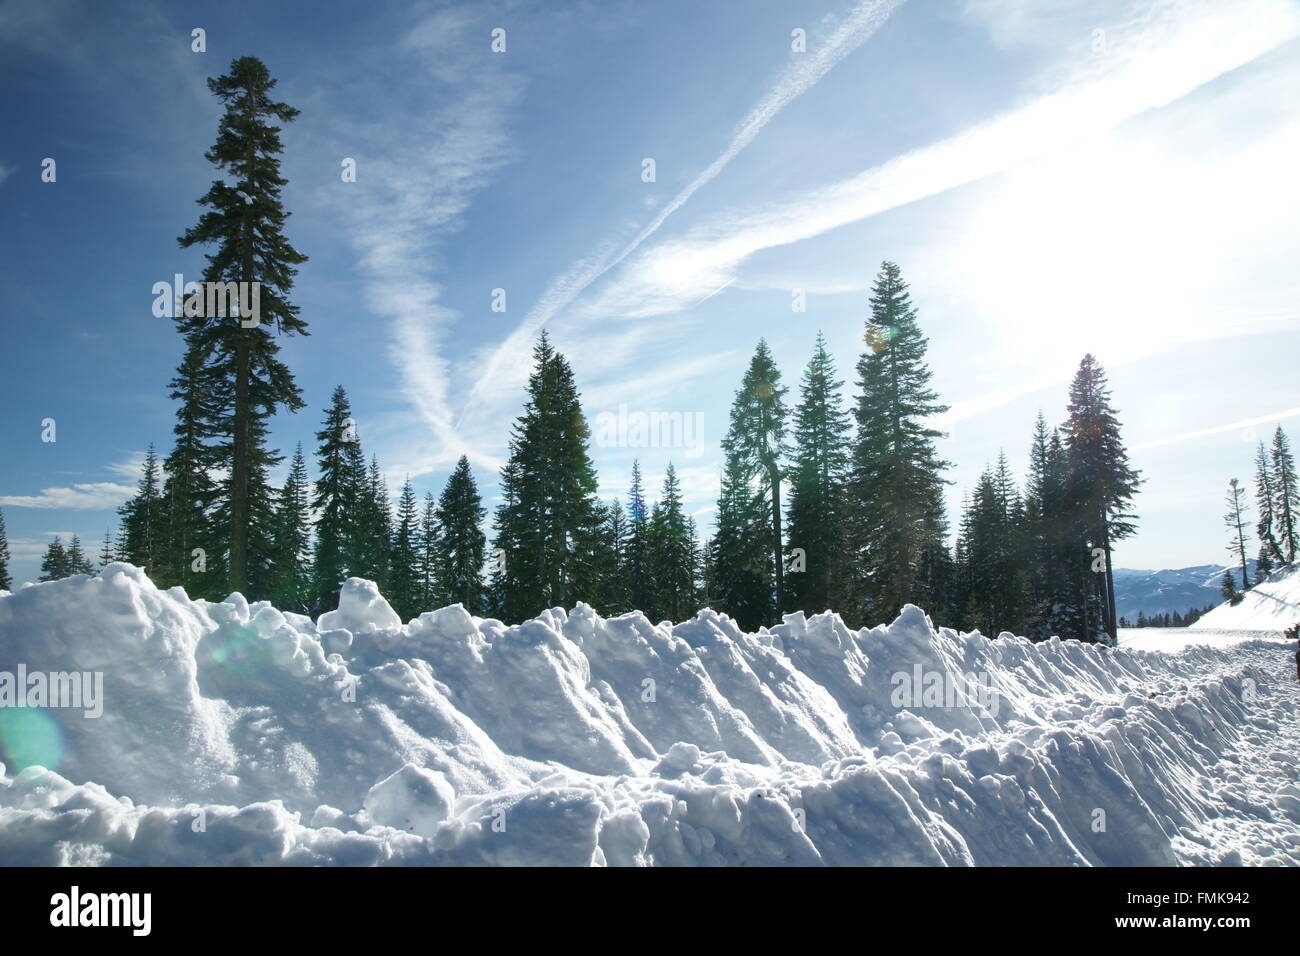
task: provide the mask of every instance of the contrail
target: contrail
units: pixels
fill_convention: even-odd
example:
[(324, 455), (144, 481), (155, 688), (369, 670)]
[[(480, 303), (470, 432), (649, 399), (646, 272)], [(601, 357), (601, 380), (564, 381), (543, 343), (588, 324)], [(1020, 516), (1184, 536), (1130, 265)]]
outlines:
[(1134, 447), (1133, 451), (1140, 451), (1225, 432), (1249, 428), (1256, 425), (1269, 423), (1294, 416), (1300, 415), (1300, 407), (1198, 431), (1183, 434), (1159, 440)]
[(620, 263), (650, 237), (701, 188), (715, 178), (785, 106), (814, 85), (845, 57), (873, 35), (904, 0), (862, 0), (818, 51), (786, 68), (764, 98), (750, 111), (734, 133), (726, 148), (714, 161), (683, 189), (617, 254), (584, 261), (554, 282), (541, 299), (525, 316), (520, 325), (494, 352), (472, 388), (457, 423), (457, 428), (475, 404), (484, 384), (494, 379), (508, 356), (601, 276)]

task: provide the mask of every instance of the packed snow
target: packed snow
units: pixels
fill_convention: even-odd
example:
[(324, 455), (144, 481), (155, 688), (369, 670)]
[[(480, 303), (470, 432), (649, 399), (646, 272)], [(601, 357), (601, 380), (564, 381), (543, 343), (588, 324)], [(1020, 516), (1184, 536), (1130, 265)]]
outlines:
[(180, 588), (160, 592), (137, 567), (113, 563), (101, 574), (30, 586), (0, 597), (0, 674), (102, 674), (102, 717), (69, 707), (0, 707), (0, 847), (0, 862), (11, 864), (1099, 865), (1300, 863), (1300, 700), (1287, 644), (1275, 639), (1156, 651), (939, 631), (911, 605), (892, 624), (852, 632), (834, 614), (787, 615), (783, 624), (751, 635), (709, 609), (682, 624), (653, 623), (637, 612), (606, 620), (582, 604), (513, 627), (448, 606), (403, 624), (371, 582), (348, 580), (338, 610), (313, 620), (233, 595), (221, 604), (190, 600)]

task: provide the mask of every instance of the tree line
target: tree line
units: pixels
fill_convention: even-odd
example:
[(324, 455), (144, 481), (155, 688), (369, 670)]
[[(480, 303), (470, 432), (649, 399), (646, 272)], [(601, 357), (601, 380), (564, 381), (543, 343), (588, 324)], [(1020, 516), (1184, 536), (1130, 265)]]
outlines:
[(574, 370), (543, 333), (536, 344), (523, 412), (513, 426), (487, 555), (482, 506), (467, 459), (461, 458), (440, 499), (417, 502), (408, 478), (394, 512), (377, 459), (363, 457), (344, 389), (336, 388), (318, 433), (314, 482), (300, 446), (279, 489), (268, 475), (284, 458), (268, 445), (269, 423), (278, 410), (304, 407), (292, 373), (279, 357), (279, 336), (309, 334), (290, 296), (296, 267), (307, 260), (284, 236), (279, 132), (298, 112), (271, 97), (276, 82), (257, 58), (242, 57), (208, 86), (224, 107), (216, 141), (204, 156), (222, 175), (198, 201), (204, 211), (178, 244), (209, 247), (204, 282), (261, 282), (261, 318), (210, 313), (188, 298), (175, 312), (184, 352), (169, 390), (178, 407), (172, 451), (160, 460), (150, 448), (136, 495), (121, 508), (118, 536), (102, 552), (142, 566), (157, 583), (215, 599), (232, 590), (306, 612), (329, 610), (348, 574), (376, 579), (403, 617), (453, 600), (510, 622), (581, 600), (608, 614), (640, 608), (656, 619), (680, 620), (707, 603), (752, 630), (790, 611), (836, 609), (852, 626), (889, 620), (908, 602), (927, 608), (939, 624), (1113, 642), (1116, 630), (1111, 549), (1135, 529), (1130, 504), (1141, 480), (1127, 459), (1104, 373), (1092, 355), (1085, 356), (1071, 386), (1067, 420), (1050, 431), (1041, 414), (1032, 440), (1030, 473), (1019, 489), (1001, 457), (968, 495), (951, 548), (935, 417), (947, 410), (932, 387), (925, 338), (899, 266), (887, 260), (874, 280), (851, 404), (821, 335), (802, 376), (794, 409), (768, 344), (760, 340), (735, 395), (725, 436), (715, 534), (700, 541), (672, 464), (652, 505), (635, 463), (626, 502), (601, 502)]

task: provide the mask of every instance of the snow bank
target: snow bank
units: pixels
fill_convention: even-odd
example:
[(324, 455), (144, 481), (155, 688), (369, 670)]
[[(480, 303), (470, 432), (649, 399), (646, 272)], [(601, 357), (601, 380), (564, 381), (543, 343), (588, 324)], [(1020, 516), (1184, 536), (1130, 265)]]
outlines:
[(1300, 622), (1300, 567), (1278, 569), (1245, 593), (1240, 602), (1234, 606), (1225, 603), (1204, 615), (1190, 626), (1195, 630), (1282, 631)]
[(921, 610), (909, 606), (891, 625), (851, 632), (836, 615), (788, 615), (782, 625), (750, 635), (711, 610), (675, 626), (651, 624), (640, 612), (606, 620), (582, 604), (510, 628), (450, 606), (402, 624), (373, 584), (353, 578), (343, 587), (340, 609), (312, 620), (233, 595), (221, 604), (189, 600), (181, 589), (158, 591), (139, 569), (114, 563), (103, 574), (26, 587), (0, 599), (0, 673), (100, 672), (104, 684), (101, 718), (70, 708), (0, 708), (0, 862), (12, 864), (808, 864), (1167, 864), (1179, 861), (1187, 836), (1229, 811), (1203, 778), (1256, 724), (1295, 716), (1270, 693), (1275, 676), (1206, 646), (1171, 655), (935, 630)]

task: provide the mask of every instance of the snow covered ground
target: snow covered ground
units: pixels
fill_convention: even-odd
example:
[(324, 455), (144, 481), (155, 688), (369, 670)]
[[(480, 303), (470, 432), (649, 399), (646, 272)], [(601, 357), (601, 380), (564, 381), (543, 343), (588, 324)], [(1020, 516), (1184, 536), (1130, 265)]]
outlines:
[(1300, 567), (1276, 571), (1244, 593), (1240, 602), (1234, 606), (1225, 603), (1199, 618), (1191, 627), (1200, 630), (1231, 631), (1241, 630), (1264, 631), (1282, 631), (1300, 622)]
[(937, 631), (911, 606), (891, 625), (851, 632), (834, 615), (790, 615), (782, 626), (747, 635), (710, 610), (674, 627), (631, 614), (605, 621), (583, 605), (510, 628), (448, 607), (403, 624), (369, 582), (348, 581), (340, 609), (313, 621), (235, 596), (215, 605), (156, 589), (137, 568), (111, 564), (102, 576), (30, 586), (0, 598), (0, 681), (71, 673), (102, 674), (102, 708), (0, 707), (0, 862), (12, 864), (429, 864), (718, 865), (1299, 863), (1300, 859), (1300, 702), (1289, 646), (1274, 638), (1184, 644), (1177, 649), (1118, 648)]

